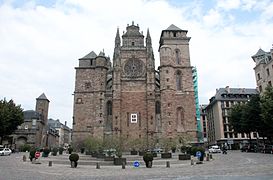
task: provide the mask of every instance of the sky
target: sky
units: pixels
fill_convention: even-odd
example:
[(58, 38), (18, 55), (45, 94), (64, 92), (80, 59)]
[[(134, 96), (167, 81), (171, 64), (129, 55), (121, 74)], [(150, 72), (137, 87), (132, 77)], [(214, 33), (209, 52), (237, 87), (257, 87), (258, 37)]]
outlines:
[(188, 30), (188, 36), (191, 37), (190, 45), (191, 65), (196, 66), (198, 74), (199, 98), (200, 104), (208, 104), (209, 100), (215, 93), (217, 88), (223, 88), (227, 86), (234, 88), (256, 88), (254, 69), (255, 64), (251, 58), (260, 48), (268, 52), (272, 48), (273, 40), (273, 0), (129, 0), (55, 0), (0, 0), (0, 99), (12, 99), (25, 110), (35, 109), (36, 98), (44, 93), (50, 101), (49, 112), (49, 118), (58, 119), (62, 122), (68, 121), (68, 126), (72, 127), (73, 105), (73, 95), (75, 84), (75, 69), (78, 65), (78, 59), (93, 51), (97, 53), (104, 51), (112, 60), (114, 47), (114, 39), (118, 27), (121, 33), (126, 30), (127, 24), (137, 23), (145, 36), (149, 28), (157, 67), (159, 64), (159, 57), (158, 50), (161, 31), (168, 28), (171, 23), (184, 30)]

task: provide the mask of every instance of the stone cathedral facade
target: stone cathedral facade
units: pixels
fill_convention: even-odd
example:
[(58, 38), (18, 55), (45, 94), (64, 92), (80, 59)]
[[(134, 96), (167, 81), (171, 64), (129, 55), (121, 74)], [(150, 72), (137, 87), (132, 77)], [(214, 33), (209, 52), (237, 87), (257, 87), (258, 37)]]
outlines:
[(190, 63), (189, 45), (190, 37), (187, 37), (187, 30), (183, 30), (173, 25), (162, 31), (159, 44), (160, 64), (157, 71), (155, 68), (155, 62), (150, 34), (148, 29), (146, 39), (140, 31), (139, 25), (127, 25), (126, 30), (120, 38), (119, 28), (116, 34), (113, 58), (111, 63), (110, 58), (105, 56), (104, 51), (98, 54), (92, 52), (79, 59), (79, 65), (76, 69), (76, 76), (74, 98), (73, 125), (73, 132), (72, 141), (75, 146), (79, 145), (89, 136), (100, 138), (107, 136), (116, 136), (131, 140), (139, 138), (143, 138), (147, 140), (157, 140), (161, 138), (168, 138), (172, 139), (181, 136), (192, 136), (192, 141), (197, 142), (196, 116), (192, 73), (192, 67)]

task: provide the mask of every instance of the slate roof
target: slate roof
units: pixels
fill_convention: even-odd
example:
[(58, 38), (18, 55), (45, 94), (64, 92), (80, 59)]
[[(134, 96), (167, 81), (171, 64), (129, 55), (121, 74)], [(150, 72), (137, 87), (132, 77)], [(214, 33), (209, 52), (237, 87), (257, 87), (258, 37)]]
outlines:
[(266, 52), (260, 48), (255, 55), (251, 56), (254, 57), (255, 56), (264, 55)]
[(210, 101), (211, 103), (216, 100), (218, 101), (221, 100), (234, 100), (245, 99), (247, 98), (246, 95), (253, 96), (251, 95), (259, 94), (259, 93), (256, 89), (246, 88), (219, 88), (221, 89), (217, 90), (216, 95), (211, 98)]
[(39, 112), (32, 110), (27, 110), (23, 112), (24, 116), (24, 117), (25, 120), (38, 119), (36, 120), (40, 119), (41, 116)]
[(174, 31), (181, 31), (183, 30), (173, 24), (172, 24), (165, 30)]
[(93, 51), (91, 51), (91, 52), (82, 58), (80, 59), (93, 59), (97, 57), (96, 53)]
[(49, 101), (47, 97), (46, 97), (44, 93), (43, 93), (36, 99), (39, 100), (48, 100)]

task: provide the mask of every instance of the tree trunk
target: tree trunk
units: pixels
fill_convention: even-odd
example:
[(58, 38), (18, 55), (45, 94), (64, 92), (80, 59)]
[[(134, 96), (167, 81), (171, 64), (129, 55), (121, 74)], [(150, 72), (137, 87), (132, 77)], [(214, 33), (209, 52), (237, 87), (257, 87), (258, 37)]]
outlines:
[(2, 145), (3, 140), (3, 136), (0, 136), (0, 145)]

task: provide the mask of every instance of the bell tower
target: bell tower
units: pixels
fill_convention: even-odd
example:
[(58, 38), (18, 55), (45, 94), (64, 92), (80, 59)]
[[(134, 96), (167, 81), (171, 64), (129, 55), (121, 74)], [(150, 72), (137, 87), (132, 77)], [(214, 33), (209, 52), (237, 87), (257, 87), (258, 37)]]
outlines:
[(162, 135), (169, 138), (173, 138), (179, 136), (189, 135), (196, 140), (197, 133), (196, 126), (196, 118), (195, 105), (194, 92), (192, 71), (192, 67), (190, 62), (189, 45), (190, 37), (187, 37), (187, 30), (183, 30), (179, 28), (172, 24), (167, 29), (162, 31), (160, 39), (159, 54), (160, 52), (160, 64), (159, 68), (160, 74), (161, 105), (161, 111), (163, 134)]

